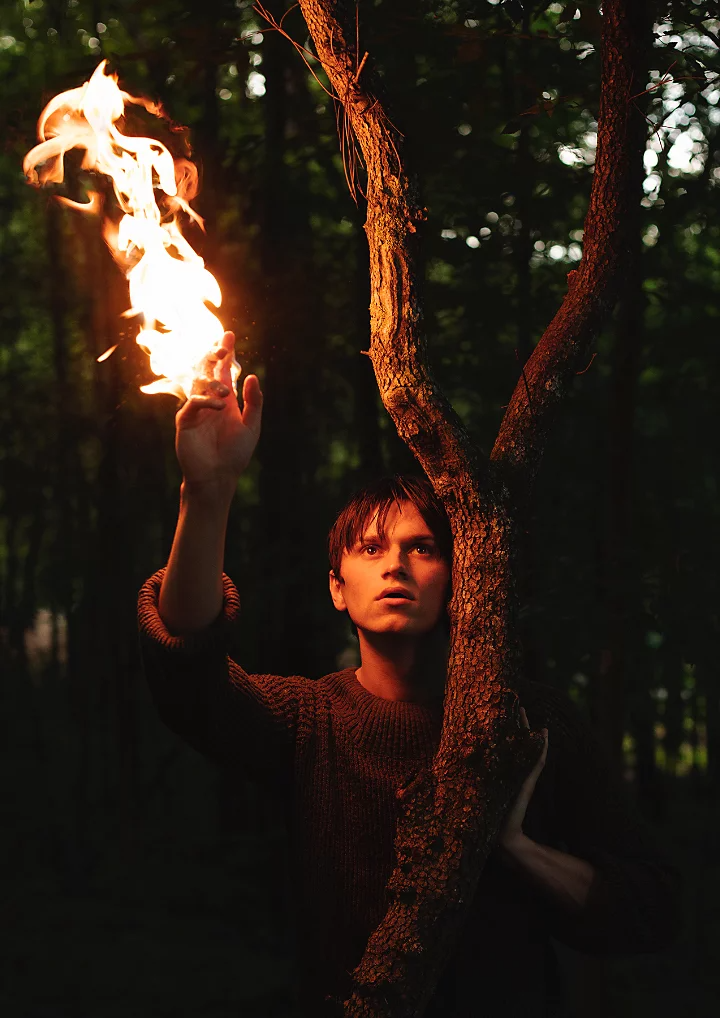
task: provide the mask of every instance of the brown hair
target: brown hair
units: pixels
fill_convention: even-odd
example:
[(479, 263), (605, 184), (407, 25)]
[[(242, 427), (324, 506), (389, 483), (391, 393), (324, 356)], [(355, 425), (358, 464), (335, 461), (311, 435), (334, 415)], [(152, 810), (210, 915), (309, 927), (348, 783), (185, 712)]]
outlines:
[(400, 506), (403, 501), (412, 502), (434, 535), (441, 555), (450, 563), (452, 558), (452, 535), (443, 505), (426, 478), (409, 474), (396, 475), (381, 478), (354, 493), (339, 514), (328, 535), (328, 547), (330, 566), (335, 578), (341, 579), (341, 563), (343, 552), (351, 550), (362, 537), (369, 523), (377, 512), (377, 530), (380, 540), (384, 539), (384, 527), (389, 510), (393, 504)]

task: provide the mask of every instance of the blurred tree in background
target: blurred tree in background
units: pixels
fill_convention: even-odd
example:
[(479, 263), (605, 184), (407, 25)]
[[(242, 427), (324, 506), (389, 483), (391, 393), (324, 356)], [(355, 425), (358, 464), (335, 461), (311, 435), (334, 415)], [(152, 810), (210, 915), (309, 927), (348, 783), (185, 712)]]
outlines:
[[(137, 391), (152, 375), (126, 318), (127, 286), (101, 239), (99, 224), (26, 187), (21, 166), (48, 98), (83, 82), (106, 56), (125, 90), (161, 101), (202, 170), (203, 187), (196, 205), (208, 228), (191, 236), (224, 289), (223, 323), (236, 332), (242, 369), (259, 373), (266, 395), (264, 430), (254, 465), (241, 481), (232, 516), (226, 566), (245, 600), (237, 655), (247, 669), (319, 675), (353, 662), (357, 645), (326, 595), (325, 533), (348, 492), (372, 476), (414, 466), (381, 406), (367, 356), (369, 298), (362, 204), (349, 195), (332, 101), (316, 60), (307, 62), (244, 1), (4, 0), (0, 4), (0, 428), (0, 645), (3, 749), (3, 958), (0, 1005), (13, 1018), (289, 1016), (292, 971), (281, 877), (285, 846), (276, 811), (241, 775), (219, 775), (160, 726), (143, 685), (135, 642), (135, 593), (145, 576), (165, 562), (174, 525), (179, 481), (173, 450), (174, 399)], [(652, 73), (637, 94), (649, 89), (640, 275), (603, 336), (550, 442), (528, 527), (524, 615), (527, 667), (534, 678), (568, 691), (604, 732), (609, 711), (622, 719), (625, 773), (632, 793), (684, 865), (688, 883), (688, 923), (680, 945), (666, 956), (613, 964), (601, 977), (574, 958), (578, 1016), (711, 1015), (720, 999), (715, 957), (720, 949), (720, 828), (713, 805), (720, 793), (720, 680), (717, 671), (720, 468), (716, 441), (718, 289), (720, 285), (720, 20), (715, 4), (656, 3)], [(582, 225), (593, 166), (598, 92), (599, 4), (362, 0), (359, 31), (386, 85), (391, 117), (403, 133), (427, 203), (426, 300), (433, 371), (479, 445), (488, 452), (521, 367), (554, 312), (582, 253)], [(299, 44), (307, 44), (307, 30), (296, 8), (282, 25)], [(80, 174), (68, 172), (67, 195), (88, 186)], [(291, 4), (275, 0), (266, 7), (278, 19)], [(100, 365), (95, 357), (120, 340), (117, 352)]]

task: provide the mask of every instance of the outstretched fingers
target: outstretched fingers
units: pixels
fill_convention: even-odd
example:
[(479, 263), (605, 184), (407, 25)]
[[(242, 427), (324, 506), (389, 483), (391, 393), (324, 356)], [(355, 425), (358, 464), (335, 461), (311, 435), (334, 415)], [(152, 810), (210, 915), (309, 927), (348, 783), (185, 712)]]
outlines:
[[(542, 734), (544, 742), (542, 754), (537, 763), (536, 769), (542, 769), (546, 761), (549, 741), (547, 728), (540, 729), (540, 734)], [(520, 712), (522, 724), (525, 729), (530, 730), (530, 723), (524, 708), (520, 707)]]
[(215, 378), (222, 383), (230, 390), (233, 388), (231, 370), (235, 352), (235, 335), (231, 332), (226, 332), (223, 336), (221, 344), (216, 353), (217, 362), (215, 370)]
[[(205, 410), (212, 410), (219, 411), (224, 409), (226, 400), (218, 394), (209, 393), (207, 394), (193, 394), (187, 400), (176, 415), (176, 423), (179, 428), (193, 427), (197, 422), (199, 414)], [(227, 395), (227, 389), (224, 394)]]
[(220, 345), (207, 355), (205, 362), (207, 370), (212, 371), (215, 380), (225, 385), (228, 389), (232, 388), (231, 368), (234, 358), (234, 334), (230, 332), (224, 332)]
[[(208, 357), (206, 362), (215, 377), (202, 385), (202, 390), (192, 395), (178, 413), (177, 419), (179, 426), (187, 426), (195, 422), (197, 414), (204, 409), (221, 410), (226, 406), (228, 396), (235, 391), (231, 374), (235, 351), (235, 338), (233, 332), (224, 332), (221, 343)], [(256, 375), (245, 376), (242, 393), (243, 405), (242, 420), (245, 427), (259, 434), (263, 401), (259, 381)]]

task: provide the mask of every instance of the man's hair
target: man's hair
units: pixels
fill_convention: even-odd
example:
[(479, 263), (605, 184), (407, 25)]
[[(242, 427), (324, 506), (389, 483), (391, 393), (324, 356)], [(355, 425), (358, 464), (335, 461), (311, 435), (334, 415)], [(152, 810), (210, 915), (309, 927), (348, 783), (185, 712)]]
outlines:
[(354, 549), (377, 512), (377, 530), (379, 538), (383, 540), (385, 536), (384, 528), (389, 510), (395, 503), (399, 508), (406, 500), (414, 505), (433, 534), (441, 555), (450, 563), (452, 559), (452, 535), (443, 505), (426, 478), (407, 474), (398, 474), (378, 479), (354, 493), (339, 514), (328, 535), (328, 549), (331, 570), (337, 579), (341, 580), (341, 563), (343, 552)]

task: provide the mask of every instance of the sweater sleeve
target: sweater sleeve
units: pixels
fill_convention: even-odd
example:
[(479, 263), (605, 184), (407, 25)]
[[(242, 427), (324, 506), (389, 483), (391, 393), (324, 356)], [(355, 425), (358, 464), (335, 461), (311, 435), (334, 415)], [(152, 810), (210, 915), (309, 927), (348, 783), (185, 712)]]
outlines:
[(227, 576), (223, 577), (224, 602), (220, 617), (206, 629), (183, 637), (173, 636), (167, 629), (158, 612), (159, 595), (164, 570), (160, 570), (142, 586), (138, 601), (138, 619), (143, 666), (151, 695), (162, 721), (195, 749), (216, 763), (241, 767), (251, 778), (286, 788), (289, 782), (296, 743), (308, 731), (313, 705), (313, 683), (306, 678), (248, 674), (226, 653), (239, 612), (239, 599), (236, 589)]
[(544, 722), (549, 731), (549, 752), (555, 756), (552, 778), (555, 821), (553, 825), (561, 840), (560, 848), (591, 863), (597, 870), (585, 906), (580, 913), (571, 913), (553, 904), (546, 909), (552, 935), (569, 946), (590, 954), (631, 954), (661, 950), (673, 941), (682, 927), (679, 871), (662, 853), (642, 821), (631, 808), (624, 785), (614, 777), (597, 738), (566, 696), (544, 686), (541, 698), (545, 702), (537, 713), (546, 715)]

